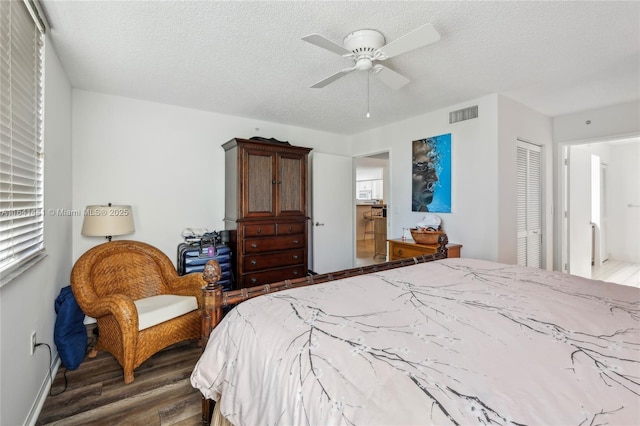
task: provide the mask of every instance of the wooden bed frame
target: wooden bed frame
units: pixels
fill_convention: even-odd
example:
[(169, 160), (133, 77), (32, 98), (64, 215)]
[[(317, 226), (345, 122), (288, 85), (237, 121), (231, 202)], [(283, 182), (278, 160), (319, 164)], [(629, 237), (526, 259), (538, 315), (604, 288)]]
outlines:
[[(212, 330), (222, 321), (224, 308), (234, 306), (246, 300), (262, 295), (293, 288), (318, 284), (355, 276), (363, 275), (411, 265), (433, 261), (447, 258), (448, 252), (447, 248), (448, 240), (447, 235), (443, 233), (439, 236), (437, 252), (433, 254), (397, 260), (334, 272), (330, 273), (315, 275), (273, 283), (224, 292), (222, 286), (217, 284), (219, 275), (206, 275), (206, 266), (202, 277), (209, 283), (202, 290), (203, 295), (201, 344), (204, 351)], [(202, 397), (202, 423), (207, 425), (211, 423), (215, 401)], [(216, 264), (216, 260), (211, 260), (206, 264)], [(219, 265), (214, 267), (219, 271)]]

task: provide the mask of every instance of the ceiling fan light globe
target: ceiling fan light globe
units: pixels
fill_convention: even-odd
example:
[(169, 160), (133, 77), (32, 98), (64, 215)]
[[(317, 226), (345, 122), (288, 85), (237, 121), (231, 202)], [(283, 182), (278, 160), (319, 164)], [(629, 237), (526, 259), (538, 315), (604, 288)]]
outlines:
[(362, 71), (368, 71), (372, 69), (373, 65), (371, 59), (367, 58), (361, 58), (357, 60), (355, 67), (355, 69)]

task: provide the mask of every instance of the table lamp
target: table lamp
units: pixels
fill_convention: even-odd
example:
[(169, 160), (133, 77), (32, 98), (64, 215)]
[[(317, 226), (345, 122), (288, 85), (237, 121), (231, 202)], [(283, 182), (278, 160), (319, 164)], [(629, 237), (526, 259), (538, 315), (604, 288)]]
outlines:
[(107, 205), (90, 205), (86, 207), (84, 214), (84, 219), (81, 234), (85, 236), (104, 236), (111, 242), (112, 236), (125, 235), (133, 233), (135, 229), (133, 219), (131, 206), (127, 205), (113, 205), (110, 203)]

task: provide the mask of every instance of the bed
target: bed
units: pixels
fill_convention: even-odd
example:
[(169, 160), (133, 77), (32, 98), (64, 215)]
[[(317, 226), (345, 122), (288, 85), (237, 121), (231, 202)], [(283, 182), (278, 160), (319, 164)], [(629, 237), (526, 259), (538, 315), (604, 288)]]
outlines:
[[(209, 417), (208, 401), (215, 400), (221, 415), (235, 425), (330, 425), (499, 424), (592, 425), (597, 424), (640, 425), (640, 289), (546, 271), (471, 259), (445, 259), (435, 256), (383, 265), (367, 274), (345, 273), (319, 284), (281, 290), (292, 283), (230, 294), (224, 305), (246, 298), (220, 320), (220, 301), (209, 306), (203, 322), (216, 325), (191, 376), (192, 385), (200, 390), (204, 398), (203, 415)], [(269, 293), (252, 299), (251, 291)]]

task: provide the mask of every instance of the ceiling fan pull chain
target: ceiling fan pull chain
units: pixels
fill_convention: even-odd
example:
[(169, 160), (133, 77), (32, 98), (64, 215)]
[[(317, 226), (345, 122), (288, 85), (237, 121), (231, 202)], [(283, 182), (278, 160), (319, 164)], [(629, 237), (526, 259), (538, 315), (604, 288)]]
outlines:
[(366, 117), (369, 118), (370, 118), (370, 78), (371, 72), (367, 72), (367, 110)]

